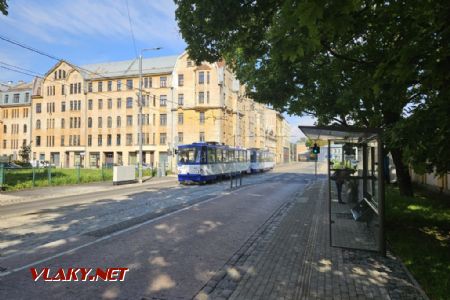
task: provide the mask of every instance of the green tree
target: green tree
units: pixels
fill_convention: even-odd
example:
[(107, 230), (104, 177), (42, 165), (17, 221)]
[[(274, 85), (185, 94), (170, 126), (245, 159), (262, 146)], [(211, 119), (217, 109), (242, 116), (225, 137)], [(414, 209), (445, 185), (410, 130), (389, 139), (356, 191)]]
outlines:
[[(448, 151), (447, 142), (450, 138), (448, 117), (449, 57), (449, 31), (450, 8), (445, 0), (425, 1), (382, 1), (346, 0), (340, 1), (276, 0), (232, 0), (224, 1), (174, 0), (177, 5), (176, 16), (182, 34), (187, 43), (189, 55), (196, 61), (215, 61), (224, 58), (242, 82), (246, 83), (248, 94), (258, 101), (271, 104), (276, 109), (299, 115), (309, 114), (317, 117), (320, 125), (338, 124), (344, 126), (352, 125), (385, 129), (386, 150), (391, 152), (396, 167), (401, 194), (412, 195), (412, 187), (408, 169), (409, 164), (422, 165), (426, 162), (443, 172), (449, 170), (448, 159), (432, 152), (436, 145), (444, 152)], [(419, 125), (431, 110), (443, 112), (430, 120), (429, 126), (438, 130), (426, 131)], [(419, 152), (414, 149), (418, 144), (423, 148)]]
[(8, 15), (8, 6), (6, 0), (0, 0), (0, 10), (4, 15)]
[(31, 149), (31, 145), (26, 145), (24, 143), (19, 151), (19, 155), (24, 163), (28, 163), (30, 159)]

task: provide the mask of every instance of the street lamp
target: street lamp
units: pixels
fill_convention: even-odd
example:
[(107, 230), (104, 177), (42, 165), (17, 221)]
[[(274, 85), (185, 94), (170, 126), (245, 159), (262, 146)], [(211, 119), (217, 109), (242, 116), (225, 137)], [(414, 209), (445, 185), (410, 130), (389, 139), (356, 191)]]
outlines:
[(149, 48), (141, 49), (139, 59), (139, 93), (138, 98), (139, 114), (138, 118), (139, 124), (139, 156), (138, 177), (139, 183), (143, 183), (142, 176), (143, 154), (143, 141), (142, 122), (143, 124), (142, 115), (142, 108), (143, 104), (142, 97), (142, 57), (143, 52), (148, 51), (156, 51), (162, 49), (162, 47), (158, 47), (154, 48)]

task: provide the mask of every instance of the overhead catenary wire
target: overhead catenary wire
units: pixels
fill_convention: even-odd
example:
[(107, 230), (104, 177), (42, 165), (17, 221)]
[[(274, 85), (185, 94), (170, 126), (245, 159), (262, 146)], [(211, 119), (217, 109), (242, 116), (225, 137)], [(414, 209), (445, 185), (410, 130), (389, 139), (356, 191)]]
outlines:
[(135, 38), (130, 13), (128, 0), (125, 0), (126, 4), (126, 6), (128, 18), (130, 30), (131, 35), (136, 58), (138, 58), (138, 52), (137, 50)]

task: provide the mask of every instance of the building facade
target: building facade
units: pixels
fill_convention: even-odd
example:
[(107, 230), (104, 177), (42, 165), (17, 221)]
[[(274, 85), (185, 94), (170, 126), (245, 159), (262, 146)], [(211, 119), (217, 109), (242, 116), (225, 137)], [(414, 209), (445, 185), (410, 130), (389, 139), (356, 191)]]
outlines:
[[(128, 165), (137, 163), (139, 152), (139, 137), (143, 140), (143, 163), (175, 169), (176, 160), (175, 150), (178, 145), (206, 141), (212, 141), (236, 147), (269, 149), (275, 153), (290, 141), (282, 133), (289, 126), (280, 114), (245, 96), (245, 89), (223, 62), (196, 64), (185, 53), (181, 55), (143, 59), (142, 70), (142, 100), (138, 101), (139, 90), (139, 62), (135, 60), (95, 64), (76, 67), (62, 60), (49, 70), (43, 79), (35, 79), (32, 84), (32, 113), (29, 117), (32, 131), (32, 159), (49, 161), (59, 167), (98, 167), (104, 164)], [(142, 119), (139, 119), (140, 104), (142, 104)], [(142, 122), (142, 137), (138, 133)], [(277, 162), (283, 159), (277, 155)]]
[(31, 118), (31, 93), (32, 91), (30, 83), (19, 82), (15, 84), (10, 83), (6, 84), (2, 84), (3, 88), (0, 92), (0, 122), (1, 126), (0, 141), (0, 156), (2, 156), (4, 160), (20, 160), (19, 152), (23, 145), (29, 145), (31, 141), (31, 126), (30, 122)]

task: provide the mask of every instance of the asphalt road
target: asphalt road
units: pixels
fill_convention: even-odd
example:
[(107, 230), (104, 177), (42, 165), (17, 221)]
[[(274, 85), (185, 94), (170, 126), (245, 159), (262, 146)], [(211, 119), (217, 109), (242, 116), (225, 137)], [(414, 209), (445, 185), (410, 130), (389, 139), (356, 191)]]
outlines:
[[(55, 208), (55, 202), (43, 203), (50, 207), (41, 208), (21, 206), (17, 211), (1, 221), (0, 299), (56, 298), (73, 298), (138, 299), (155, 297), (168, 299), (191, 298), (207, 281), (273, 213), (295, 193), (302, 189), (314, 177), (307, 174), (312, 172), (311, 164), (304, 165), (295, 164), (280, 167), (274, 172), (244, 178), (244, 187), (230, 192), (228, 182), (202, 186), (177, 186), (161, 187), (136, 193), (112, 191), (113, 195), (105, 193), (97, 196), (79, 197), (79, 203), (69, 197), (63, 197)], [(124, 282), (33, 282), (29, 267), (56, 269), (62, 267), (124, 267), (130, 269)]]

